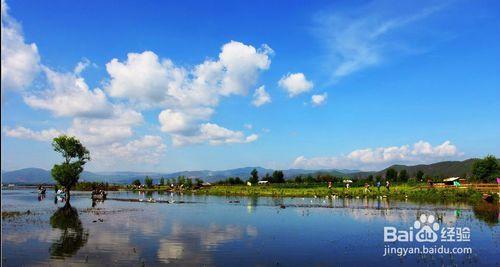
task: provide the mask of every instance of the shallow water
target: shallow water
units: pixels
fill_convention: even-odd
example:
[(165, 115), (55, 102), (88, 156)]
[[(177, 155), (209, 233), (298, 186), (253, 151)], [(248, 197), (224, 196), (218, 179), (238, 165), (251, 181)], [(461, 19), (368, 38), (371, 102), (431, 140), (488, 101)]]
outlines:
[[(48, 192), (46, 198), (39, 200), (33, 190), (2, 190), (2, 211), (31, 212), (14, 218), (4, 218), (2, 225), (2, 262), (4, 266), (81, 264), (88, 265), (159, 265), (166, 264), (187, 265), (250, 266), (277, 266), (386, 265), (403, 264), (412, 266), (443, 265), (461, 265), (498, 266), (500, 261), (499, 247), (500, 241), (498, 218), (498, 209), (476, 209), (464, 204), (420, 204), (387, 200), (304, 198), (230, 197), (159, 194), (155, 193), (148, 195), (129, 192), (110, 192), (106, 201), (93, 206), (88, 193), (73, 192), (71, 202), (77, 212), (64, 217), (57, 209), (65, 204), (55, 200), (53, 192)], [(447, 247), (472, 247), (473, 254), (384, 256), (383, 226), (394, 226), (400, 229), (408, 229), (422, 214), (434, 215), (442, 227), (469, 227), (471, 231), (470, 242), (438, 242), (429, 245), (443, 245)], [(171, 203), (128, 202), (119, 200), (146, 200), (150, 198)], [(391, 246), (422, 245), (413, 243), (390, 243)]]

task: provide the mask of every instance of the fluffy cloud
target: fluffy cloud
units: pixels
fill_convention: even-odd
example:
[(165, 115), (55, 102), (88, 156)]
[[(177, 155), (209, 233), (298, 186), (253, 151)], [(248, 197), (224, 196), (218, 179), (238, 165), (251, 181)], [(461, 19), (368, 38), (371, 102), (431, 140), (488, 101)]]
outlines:
[(73, 119), (71, 127), (67, 131), (70, 135), (74, 135), (81, 139), (84, 144), (95, 147), (98, 146), (107, 145), (125, 140), (133, 136), (133, 127), (140, 125), (143, 121), (143, 117), (141, 113), (121, 106), (113, 106), (112, 113), (109, 117), (101, 118), (84, 118), (78, 117)]
[(312, 105), (315, 106), (319, 106), (324, 104), (325, 102), (326, 104), (327, 94), (326, 92), (322, 94), (312, 95), (311, 100)]
[(137, 114), (128, 114), (124, 113), (121, 121), (113, 123), (112, 121), (101, 120), (83, 121), (79, 119), (75, 119), (71, 128), (63, 132), (55, 129), (51, 129), (36, 131), (23, 127), (10, 128), (6, 127), (3, 131), (6, 136), (16, 138), (40, 141), (50, 141), (55, 137), (64, 134), (78, 137), (84, 145), (88, 147), (91, 152), (91, 158), (98, 161), (91, 161), (92, 164), (107, 166), (107, 167), (120, 165), (125, 162), (132, 163), (136, 163), (157, 164), (166, 151), (166, 146), (160, 136), (146, 135), (134, 140), (127, 141), (133, 135), (129, 124), (139, 121)]
[(177, 69), (170, 60), (164, 60), (160, 61), (157, 55), (150, 51), (146, 51), (140, 54), (134, 53), (129, 53), (125, 62), (121, 62), (115, 58), (106, 64), (106, 69), (111, 78), (106, 90), (111, 97), (128, 98), (137, 101), (137, 100), (148, 103), (152, 103), (164, 101), (168, 93), (168, 87), (171, 82), (175, 83), (176, 77), (179, 76), (183, 79), (185, 74), (182, 69)]
[(22, 89), (31, 84), (31, 83), (39, 71), (39, 64), (40, 58), (36, 44), (29, 44), (25, 42), (20, 25), (8, 14), (8, 7), (4, 0), (2, 0), (1, 3), (1, 87), (2, 91), (6, 89), (13, 90)]
[(174, 146), (181, 146), (189, 144), (197, 144), (206, 142), (212, 145), (228, 144), (233, 143), (248, 143), (256, 141), (258, 138), (258, 134), (253, 134), (246, 136), (243, 132), (230, 130), (213, 123), (205, 123), (200, 126), (199, 131), (192, 135), (184, 135), (172, 134), (172, 141)]
[(40, 141), (50, 141), (55, 137), (56, 137), (61, 134), (61, 132), (55, 129), (50, 129), (38, 131), (34, 131), (34, 130), (23, 127), (9, 128), (11, 127), (5, 127), (3, 130), (6, 135), (10, 137), (24, 139), (28, 139)]
[(260, 86), (260, 87), (256, 89), (253, 95), (253, 99), (252, 104), (257, 107), (259, 107), (267, 103), (271, 103), (271, 98), (269, 94), (265, 89), (265, 86)]
[(176, 110), (168, 109), (164, 110), (159, 114), (158, 118), (161, 125), (161, 130), (164, 132), (180, 134), (188, 134), (192, 132), (198, 128), (198, 124), (202, 121), (205, 121), (209, 119), (213, 113), (213, 109), (200, 107), (201, 108), (195, 108), (180, 110)]
[(158, 163), (160, 158), (165, 152), (166, 146), (163, 142), (162, 137), (150, 135), (146, 135), (141, 138), (125, 143), (114, 143), (104, 149), (98, 149), (95, 153), (96, 158), (102, 158), (107, 160), (112, 159), (124, 159), (133, 162), (140, 162), (145, 163), (154, 164)]
[(310, 91), (313, 87), (313, 83), (310, 81), (308, 81), (303, 73), (294, 73), (290, 74), (290, 73), (281, 78), (277, 84), (288, 92), (289, 97), (293, 97), (298, 95), (302, 93)]
[(234, 94), (241, 95), (247, 94), (248, 89), (256, 83), (260, 71), (268, 69), (271, 63), (269, 56), (273, 51), (265, 44), (259, 49), (239, 42), (232, 41), (223, 45), (217, 61), (208, 60), (196, 66), (191, 70), (176, 66), (170, 59), (160, 59), (154, 52), (146, 51), (140, 54), (134, 53), (129, 53), (125, 62), (114, 59), (107, 63), (106, 68), (111, 78), (105, 90), (113, 97), (127, 98), (132, 101), (140, 101), (145, 107), (158, 105), (166, 107), (203, 105), (214, 106), (218, 104), (219, 95), (226, 96)]
[(442, 9), (442, 6), (428, 7), (413, 7), (408, 10), (402, 11), (400, 7), (394, 12), (395, 9), (384, 6), (382, 2), (381, 4), (371, 4), (363, 8), (358, 8), (350, 13), (343, 9), (343, 14), (336, 13), (332, 14), (318, 16), (319, 25), (316, 32), (328, 48), (329, 57), (329, 61), (334, 62), (333, 77), (338, 78), (345, 76), (362, 69), (376, 65), (383, 61), (387, 56), (404, 53), (404, 51), (398, 51), (398, 47), (408, 46), (403, 44), (397, 34), (407, 26), (425, 18), (434, 13)]
[(48, 84), (50, 88), (41, 92), (35, 93), (27, 93), (24, 97), (25, 103), (34, 108), (49, 110), (56, 116), (85, 117), (105, 117), (111, 115), (112, 107), (103, 91), (99, 89), (90, 90), (84, 79), (77, 74), (82, 70), (77, 68), (78, 73), (63, 73), (57, 72), (43, 66), (43, 70), (46, 75)]
[(223, 46), (222, 51), (219, 55), (219, 61), (225, 71), (222, 80), (220, 92), (222, 95), (239, 94), (246, 94), (249, 87), (255, 83), (258, 76), (259, 70), (267, 70), (269, 67), (271, 62), (269, 59), (268, 55), (272, 54), (272, 50), (269, 46), (265, 45), (259, 50), (257, 50), (253, 47), (237, 42), (231, 41)]
[(232, 41), (223, 45), (217, 61), (207, 60), (191, 69), (176, 66), (170, 59), (160, 59), (155, 53), (148, 51), (139, 54), (135, 53), (129, 53), (126, 61), (122, 62), (115, 58), (105, 65), (111, 78), (104, 89), (113, 97), (126, 99), (142, 108), (159, 107), (163, 109), (158, 116), (161, 131), (171, 134), (174, 145), (205, 142), (210, 143), (230, 143), (231, 137), (226, 140), (210, 139), (211, 135), (203, 132), (215, 109), (219, 102), (220, 97), (232, 95), (246, 95), (249, 89), (257, 82), (259, 73), (269, 68), (271, 62), (269, 56), (274, 52), (265, 44), (259, 49), (239, 42)]
[(427, 142), (423, 141), (419, 141), (411, 147), (409, 145), (385, 147), (361, 149), (350, 152), (347, 156), (329, 157), (321, 157), (307, 158), (303, 156), (297, 157), (293, 164), (294, 167), (303, 168), (351, 168), (366, 170), (373, 168), (381, 168), (392, 164), (399, 163), (412, 164), (429, 162), (435, 160), (453, 158), (463, 155), (458, 150), (455, 145), (452, 145), (450, 141), (446, 141), (440, 145), (434, 146)]

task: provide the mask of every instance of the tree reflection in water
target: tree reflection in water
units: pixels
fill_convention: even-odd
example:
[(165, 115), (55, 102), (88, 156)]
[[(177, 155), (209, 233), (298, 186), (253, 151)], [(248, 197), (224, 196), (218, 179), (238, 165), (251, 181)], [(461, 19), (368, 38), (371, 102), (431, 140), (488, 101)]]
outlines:
[(56, 228), (61, 230), (61, 237), (52, 244), (49, 250), (51, 257), (69, 257), (74, 255), (82, 247), (87, 243), (89, 233), (83, 227), (78, 215), (78, 211), (69, 205), (58, 209), (51, 217), (50, 220), (51, 227)]

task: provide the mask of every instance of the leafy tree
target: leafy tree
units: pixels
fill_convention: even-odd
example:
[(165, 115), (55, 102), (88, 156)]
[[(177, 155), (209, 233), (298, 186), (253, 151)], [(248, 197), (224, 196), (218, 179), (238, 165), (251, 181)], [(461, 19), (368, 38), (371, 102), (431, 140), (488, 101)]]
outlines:
[(409, 178), (407, 172), (407, 171), (408, 170), (404, 169), (402, 170), (401, 170), (398, 177), (398, 181), (403, 182), (407, 182), (408, 178)]
[(422, 180), (424, 176), (424, 172), (422, 170), (418, 170), (416, 174), (417, 181), (418, 181)]
[(64, 160), (61, 164), (55, 164), (51, 171), (52, 176), (57, 182), (57, 183), (65, 188), (66, 200), (66, 206), (70, 207), (70, 191), (77, 182), (78, 182), (80, 174), (83, 170), (85, 163), (90, 160), (90, 153), (81, 143), (77, 138), (65, 135), (61, 135), (61, 136), (54, 138), (52, 144), (54, 151), (58, 152), (63, 156)]
[(196, 178), (195, 181), (196, 186), (200, 187), (201, 185), (202, 187), (203, 181), (203, 180), (199, 178)]
[(311, 183), (315, 183), (315, 179), (313, 178), (311, 174), (308, 174), (306, 178), (305, 177), (305, 182), (310, 184)]
[(249, 180), (250, 183), (255, 184), (253, 183), (258, 183), (259, 179), (258, 175), (258, 171), (254, 168), (251, 172), (251, 176)]
[(367, 178), (367, 181), (373, 182), (374, 180), (374, 176), (370, 174)]
[(285, 181), (283, 172), (281, 170), (277, 170), (275, 171), (274, 171), (272, 175), (272, 179), (273, 183), (284, 183)]
[(474, 179), (478, 181), (489, 182), (491, 182), (495, 181), (496, 176), (500, 175), (500, 170), (497, 159), (492, 155), (487, 155), (484, 159), (480, 159), (474, 162), (472, 166), (472, 174)]
[(301, 175), (299, 175), (295, 177), (295, 183), (303, 183), (303, 180)]
[(162, 176), (159, 181), (159, 183), (162, 187), (165, 183), (165, 180)]
[(375, 179), (377, 181), (381, 181), (382, 180), (382, 176), (381, 175), (377, 175)]
[(268, 181), (271, 182), (272, 181), (272, 177), (268, 174), (270, 173), (266, 173), (266, 175), (260, 180), (264, 181)]
[(188, 178), (187, 180), (186, 178), (185, 185), (187, 188), (191, 188), (193, 184), (193, 182), (191, 178)]
[(138, 179), (137, 179), (133, 181), (132, 184), (132, 185), (139, 186), (141, 185), (141, 181)]
[(388, 168), (390, 169), (387, 169), (386, 174), (386, 179), (390, 181), (393, 181), (397, 179), (397, 176), (398, 174), (396, 170), (392, 168)]
[(177, 180), (177, 184), (179, 185), (183, 185), (185, 182), (185, 178), (186, 180), (185, 176), (178, 176)]
[(234, 182), (236, 183), (234, 184), (244, 184), (244, 181), (239, 178), (241, 177), (236, 177)]
[(148, 176), (146, 176), (145, 179), (144, 184), (145, 182), (146, 187), (151, 188), (153, 185), (153, 179)]

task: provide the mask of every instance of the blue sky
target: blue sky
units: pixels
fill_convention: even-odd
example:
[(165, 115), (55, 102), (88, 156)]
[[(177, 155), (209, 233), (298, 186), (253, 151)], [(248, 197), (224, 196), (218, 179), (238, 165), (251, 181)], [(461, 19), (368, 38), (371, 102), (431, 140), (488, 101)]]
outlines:
[(500, 5), (495, 1), (306, 1), (181, 1), (94, 1), (2, 1), (2, 170), (10, 170), (27, 167), (49, 168), (60, 159), (50, 147), (50, 139), (61, 133), (76, 135), (90, 149), (93, 160), (88, 166), (89, 170), (171, 171), (259, 166), (274, 168), (344, 168), (370, 170), (379, 169), (395, 163), (414, 164), (499, 154), (500, 150), (500, 74)]

